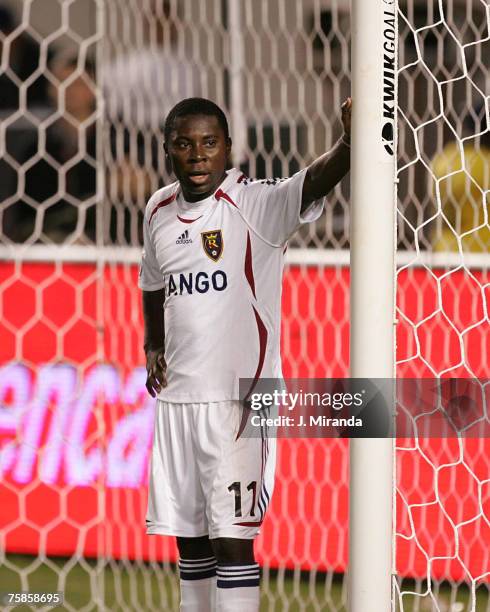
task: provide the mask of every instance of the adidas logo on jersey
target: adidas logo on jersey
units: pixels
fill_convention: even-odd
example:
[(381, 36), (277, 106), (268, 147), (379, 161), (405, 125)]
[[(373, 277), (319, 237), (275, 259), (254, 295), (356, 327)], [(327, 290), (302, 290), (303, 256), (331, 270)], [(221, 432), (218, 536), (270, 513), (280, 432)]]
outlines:
[(176, 243), (177, 244), (188, 244), (193, 242), (192, 239), (189, 238), (189, 234), (188, 230), (186, 230), (177, 238)]

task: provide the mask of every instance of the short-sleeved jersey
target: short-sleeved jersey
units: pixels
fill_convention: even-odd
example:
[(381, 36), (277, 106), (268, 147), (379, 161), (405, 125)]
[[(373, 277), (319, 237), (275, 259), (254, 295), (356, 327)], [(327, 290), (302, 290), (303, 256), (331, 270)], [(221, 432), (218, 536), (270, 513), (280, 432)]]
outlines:
[(317, 220), (323, 209), (323, 200), (314, 201), (301, 215), (302, 188), (306, 169), (287, 179), (252, 180), (233, 168), (212, 196), (191, 204), (184, 200), (177, 182), (160, 189), (151, 197), (146, 208), (144, 222), (144, 245), (139, 282), (140, 289), (147, 291), (165, 289), (164, 315), (165, 331), (165, 354), (168, 386), (158, 395), (161, 400), (173, 402), (204, 402), (239, 399), (239, 379), (281, 378), (280, 341), (281, 292), (285, 248), (289, 238), (302, 223)]

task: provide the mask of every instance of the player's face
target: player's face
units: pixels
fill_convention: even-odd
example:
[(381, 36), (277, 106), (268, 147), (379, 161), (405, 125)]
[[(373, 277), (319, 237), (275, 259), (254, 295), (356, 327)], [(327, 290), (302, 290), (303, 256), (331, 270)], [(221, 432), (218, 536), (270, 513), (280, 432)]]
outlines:
[(188, 201), (193, 202), (204, 199), (213, 193), (224, 179), (227, 163), (231, 150), (231, 139), (226, 139), (223, 130), (215, 116), (199, 115), (190, 115), (183, 117), (177, 118), (170, 134), (170, 141), (165, 144), (165, 150), (170, 160), (173, 171), (180, 182), (184, 197)]

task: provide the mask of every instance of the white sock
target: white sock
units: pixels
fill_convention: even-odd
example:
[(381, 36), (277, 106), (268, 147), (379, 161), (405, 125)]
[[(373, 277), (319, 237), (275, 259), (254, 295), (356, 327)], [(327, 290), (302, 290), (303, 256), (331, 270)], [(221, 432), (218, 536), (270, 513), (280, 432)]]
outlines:
[(213, 556), (208, 558), (192, 560), (180, 558), (179, 563), (181, 597), (180, 608), (180, 612), (215, 612), (216, 588), (216, 560)]
[(258, 612), (260, 600), (259, 586), (260, 574), (258, 564), (244, 565), (218, 564), (217, 569), (217, 589), (216, 612)]

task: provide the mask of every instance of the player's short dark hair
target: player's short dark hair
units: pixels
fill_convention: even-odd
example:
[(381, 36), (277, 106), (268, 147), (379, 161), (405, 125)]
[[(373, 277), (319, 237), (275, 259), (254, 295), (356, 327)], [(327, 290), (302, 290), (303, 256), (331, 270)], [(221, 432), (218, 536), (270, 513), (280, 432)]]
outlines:
[(170, 138), (170, 133), (173, 128), (177, 118), (193, 115), (200, 115), (215, 116), (223, 131), (226, 139), (229, 139), (229, 129), (227, 120), (225, 115), (221, 108), (212, 101), (204, 98), (197, 97), (193, 97), (182, 100), (173, 107), (166, 117), (164, 128), (164, 138), (167, 143)]

